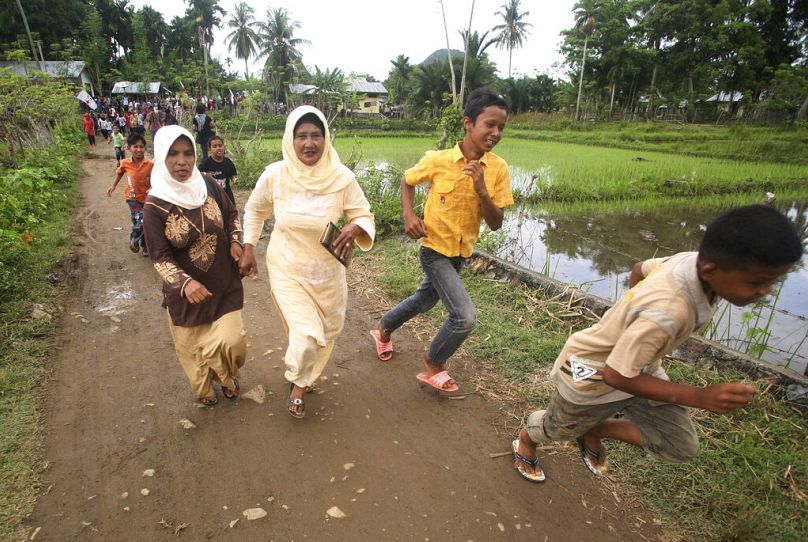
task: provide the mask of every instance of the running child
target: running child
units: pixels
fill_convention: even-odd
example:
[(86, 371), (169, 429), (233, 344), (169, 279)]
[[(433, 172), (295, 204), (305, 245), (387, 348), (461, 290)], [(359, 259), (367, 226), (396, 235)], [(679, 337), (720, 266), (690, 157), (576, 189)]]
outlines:
[(231, 201), (235, 204), (235, 199), (232, 191), (231, 184), (238, 184), (237, 171), (234, 162), (224, 155), (226, 150), (222, 137), (215, 135), (208, 139), (208, 151), (209, 155), (202, 163), (199, 167), (200, 172), (207, 173), (222, 187)]
[(146, 147), (146, 139), (142, 134), (133, 133), (128, 137), (127, 142), (131, 157), (121, 159), (119, 167), (115, 170), (116, 176), (112, 184), (107, 191), (107, 196), (111, 196), (123, 176), (127, 174), (127, 182), (124, 194), (130, 211), (132, 226), (129, 245), (130, 250), (135, 253), (141, 250), (144, 257), (149, 256), (143, 229), (143, 206), (151, 186), (150, 179), (153, 166), (153, 161), (145, 157)]
[(734, 209), (718, 217), (707, 229), (697, 252), (683, 252), (667, 258), (651, 259), (634, 265), (630, 278), (631, 289), (593, 326), (570, 336), (557, 359), (550, 376), (556, 387), (547, 409), (532, 413), (512, 444), (515, 459), (514, 466), (521, 476), (533, 482), (544, 482), (544, 474), (538, 465), (537, 446), (560, 440), (576, 440), (585, 466), (597, 477), (607, 472), (607, 458), (602, 439), (615, 439), (643, 448), (649, 457), (670, 462), (684, 462), (698, 454), (698, 437), (688, 413), (688, 406), (718, 413), (729, 413), (750, 403), (758, 389), (742, 382), (717, 384), (703, 387), (670, 382), (660, 360), (688, 339), (692, 332), (709, 322), (721, 297), (736, 306), (746, 306), (768, 295), (777, 281), (802, 257), (802, 244), (793, 224), (777, 210), (760, 204)]
[[(416, 165), (405, 172), (401, 182), (401, 195), (405, 231), (411, 239), (421, 239), (420, 260), (426, 277), (416, 292), (382, 317), (376, 329), (370, 331), (380, 361), (390, 360), (393, 353), (391, 334), (414, 316), (429, 311), (440, 299), (450, 315), (437, 333), (422, 360), (425, 371), (417, 375), (418, 380), (444, 392), (456, 391), (458, 386), (445, 370), (448, 360), (462, 344), (477, 322), (476, 308), (466, 290), (460, 275), (461, 268), (472, 254), (483, 219), (493, 232), (502, 226), (505, 208), (513, 203), (508, 166), (506, 162), (491, 151), (501, 139), (508, 117), (507, 105), (503, 97), (483, 87), (471, 93), (465, 106), (463, 122), (466, 136), (451, 149), (427, 152)], [(430, 182), (423, 219), (416, 215), (413, 206), (415, 186)]]
[(112, 132), (111, 139), (113, 143), (118, 167), (121, 165), (121, 160), (125, 158), (124, 139), (124, 135), (120, 132), (120, 128), (116, 123), (112, 127)]

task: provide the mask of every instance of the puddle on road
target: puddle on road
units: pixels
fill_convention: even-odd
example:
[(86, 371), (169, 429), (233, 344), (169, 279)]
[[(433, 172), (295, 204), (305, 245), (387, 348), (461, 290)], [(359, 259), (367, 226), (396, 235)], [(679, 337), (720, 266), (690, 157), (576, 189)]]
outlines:
[(135, 304), (135, 296), (133, 291), (132, 284), (128, 281), (123, 281), (122, 283), (108, 287), (100, 304), (96, 307), (96, 311), (107, 316), (116, 316), (124, 313), (127, 309)]

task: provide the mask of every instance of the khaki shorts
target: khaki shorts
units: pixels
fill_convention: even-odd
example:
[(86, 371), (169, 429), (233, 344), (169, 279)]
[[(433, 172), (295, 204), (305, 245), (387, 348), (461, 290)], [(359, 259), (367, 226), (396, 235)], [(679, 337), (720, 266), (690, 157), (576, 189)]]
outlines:
[(687, 407), (636, 397), (614, 402), (594, 405), (580, 405), (569, 402), (556, 391), (552, 398), (548, 409), (532, 413), (528, 419), (527, 428), (530, 438), (540, 445), (555, 441), (575, 439), (619, 413), (637, 426), (641, 434), (641, 445), (652, 458), (673, 462), (683, 462), (698, 454), (698, 437), (689, 416)]

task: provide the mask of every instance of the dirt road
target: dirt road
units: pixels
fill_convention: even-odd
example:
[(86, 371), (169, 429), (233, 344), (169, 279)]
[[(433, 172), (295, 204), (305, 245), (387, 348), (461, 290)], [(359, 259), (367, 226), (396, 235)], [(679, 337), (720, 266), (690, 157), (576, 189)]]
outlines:
[[(64, 307), (47, 390), (44, 490), (27, 525), (34, 540), (205, 540), (548, 540), (643, 540), (659, 536), (649, 517), (640, 531), (636, 512), (627, 516), (571, 454), (544, 456), (548, 480), (543, 486), (523, 482), (511, 468), (510, 458), (489, 459), (489, 453), (509, 450), (508, 435), (497, 435), (498, 406), (475, 394), (453, 401), (419, 385), (414, 377), (425, 345), (406, 329), (396, 335), (396, 358), (387, 364), (377, 361), (367, 333), (379, 315), (365, 298), (352, 294), (345, 328), (317, 393), (306, 396), (307, 417), (299, 421), (286, 414), (287, 386), (282, 378), (285, 337), (270, 296), (264, 268), (259, 279), (245, 279), (245, 321), (250, 349), (242, 380), (242, 393), (260, 385), (267, 390), (266, 402), (222, 400), (215, 408), (199, 408), (175, 357), (160, 300), (159, 281), (147, 258), (128, 252), (129, 217), (120, 189), (110, 199), (104, 194), (115, 169), (111, 150), (102, 144), (95, 159), (87, 160), (81, 189), (84, 199), (77, 213), (82, 235), (74, 289)], [(453, 371), (464, 391), (471, 391), (468, 364)], [(242, 511), (260, 506), (268, 515), (248, 522)], [(348, 516), (337, 520), (326, 512), (336, 506)], [(192, 421), (196, 428), (183, 429), (181, 419)]]

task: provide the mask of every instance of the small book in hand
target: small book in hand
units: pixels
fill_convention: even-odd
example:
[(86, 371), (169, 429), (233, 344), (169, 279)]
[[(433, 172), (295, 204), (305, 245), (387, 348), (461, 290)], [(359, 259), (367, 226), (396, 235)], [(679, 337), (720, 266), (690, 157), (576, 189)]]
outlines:
[(326, 248), (335, 258), (346, 267), (349, 265), (353, 251), (349, 251), (345, 258), (341, 258), (333, 246), (334, 240), (338, 237), (341, 232), (340, 228), (332, 222), (329, 221), (324, 228), (319, 239), (320, 244)]

